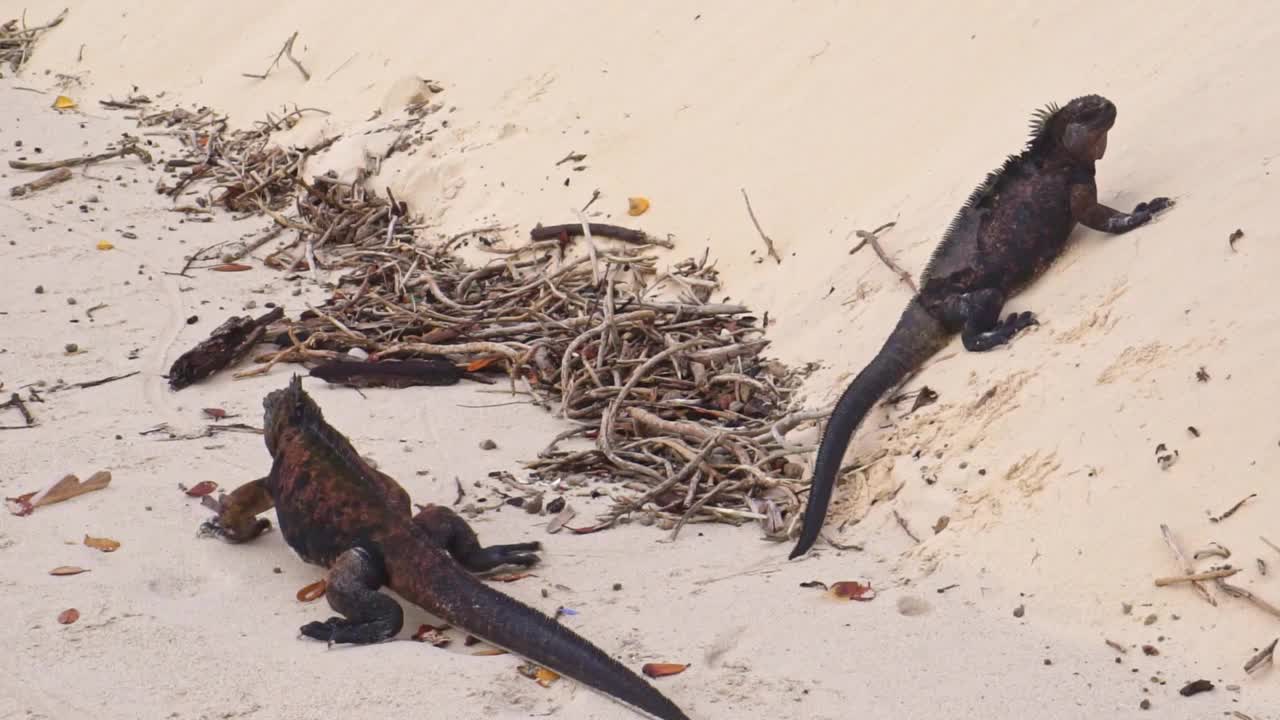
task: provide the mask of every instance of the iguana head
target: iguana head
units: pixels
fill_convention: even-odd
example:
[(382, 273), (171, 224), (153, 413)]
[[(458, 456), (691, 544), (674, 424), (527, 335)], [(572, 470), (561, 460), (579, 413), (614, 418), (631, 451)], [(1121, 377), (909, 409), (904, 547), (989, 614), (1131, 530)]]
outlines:
[(1062, 148), (1079, 161), (1092, 162), (1102, 158), (1106, 152), (1108, 131), (1113, 127), (1117, 114), (1116, 106), (1105, 97), (1094, 94), (1076, 98), (1049, 116), (1046, 129)]
[(287, 387), (268, 393), (263, 402), (264, 410), (264, 439), (269, 452), (274, 456), (277, 442), (283, 432), (290, 424), (300, 421), (308, 410), (307, 405), (312, 402), (303, 390), (301, 384), (301, 377), (295, 374)]

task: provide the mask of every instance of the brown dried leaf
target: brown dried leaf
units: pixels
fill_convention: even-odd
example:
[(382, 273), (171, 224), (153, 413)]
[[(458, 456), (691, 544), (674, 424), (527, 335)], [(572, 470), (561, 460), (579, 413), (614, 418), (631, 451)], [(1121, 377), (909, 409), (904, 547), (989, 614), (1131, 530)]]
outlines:
[(202, 411), (206, 416), (215, 420), (221, 420), (226, 418), (228, 414), (225, 409), (219, 408), (203, 408)]
[(837, 598), (862, 601), (869, 601), (877, 595), (870, 585), (854, 581), (841, 581), (831, 584), (831, 593)]
[(688, 664), (669, 663), (646, 663), (642, 668), (642, 672), (647, 676), (651, 678), (658, 678), (678, 674), (684, 671), (688, 666)]
[(57, 616), (57, 622), (61, 624), (68, 625), (75, 622), (79, 619), (80, 615), (79, 611), (74, 608), (70, 608), (63, 611)]
[(114, 539), (106, 538), (92, 537), (86, 534), (84, 537), (83, 544), (89, 547), (108, 553), (117, 550), (122, 544)]
[(325, 594), (327, 587), (327, 579), (321, 579), (304, 587), (297, 591), (296, 598), (299, 602), (311, 602), (321, 597)]
[(536, 576), (532, 573), (504, 573), (490, 576), (488, 579), (498, 582), (508, 583), (517, 581), (529, 577)]
[(253, 268), (249, 265), (238, 263), (226, 263), (218, 265), (209, 268), (209, 270), (217, 272), (239, 272), (251, 270)]
[(206, 480), (200, 482), (189, 488), (179, 484), (179, 488), (183, 490), (186, 495), (193, 497), (203, 497), (208, 495), (218, 488), (218, 484), (213, 481)]
[(492, 656), (508, 654), (508, 651), (498, 648), (487, 648), (473, 652), (472, 655), (477, 656)]
[(110, 471), (98, 471), (83, 483), (73, 474), (69, 474), (43, 490), (25, 494), (15, 498), (6, 498), (7, 504), (11, 513), (19, 516), (28, 515), (36, 508), (64, 501), (86, 493), (103, 489), (110, 485), (111, 477)]
[(86, 572), (90, 572), (87, 569), (74, 566), (59, 566), (49, 571), (49, 574), (55, 576), (68, 576), (80, 574)]
[(413, 640), (421, 642), (427, 642), (436, 647), (447, 647), (452, 641), (441, 632), (446, 628), (438, 628), (425, 624), (421, 624), (418, 630), (412, 637)]

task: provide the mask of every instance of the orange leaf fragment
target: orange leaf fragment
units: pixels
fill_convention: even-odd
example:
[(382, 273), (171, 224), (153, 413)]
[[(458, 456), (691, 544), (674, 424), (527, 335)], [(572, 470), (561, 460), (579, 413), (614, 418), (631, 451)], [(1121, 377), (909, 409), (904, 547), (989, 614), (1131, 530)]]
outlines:
[(116, 551), (122, 544), (114, 539), (93, 537), (85, 535), (83, 542), (84, 545), (107, 553)]
[(688, 666), (688, 664), (671, 663), (646, 663), (642, 668), (642, 672), (647, 676), (651, 678), (658, 678), (678, 674), (684, 671)]
[(72, 624), (78, 620), (80, 616), (79, 610), (71, 608), (61, 612), (57, 617), (58, 623), (66, 625)]
[(473, 656), (494, 656), (508, 654), (508, 651), (500, 648), (485, 648), (472, 653)]
[(251, 270), (253, 266), (239, 263), (225, 263), (208, 268), (209, 270), (217, 272), (241, 272)]
[(560, 675), (549, 669), (539, 666), (535, 674), (535, 679), (538, 684), (545, 688), (549, 686), (561, 677)]
[(207, 416), (216, 420), (221, 420), (227, 418), (227, 411), (221, 408), (205, 408), (201, 411)]
[(641, 215), (649, 209), (650, 203), (648, 199), (641, 196), (628, 198), (628, 214), (631, 216), (637, 216)]
[(189, 488), (184, 488), (180, 483), (180, 487), (184, 490), (185, 494), (192, 497), (202, 497), (208, 495), (218, 488), (218, 484), (213, 481), (207, 480), (200, 482)]
[(327, 587), (327, 579), (321, 579), (302, 588), (296, 594), (296, 599), (300, 602), (311, 602), (321, 597), (325, 594)]
[(55, 576), (68, 576), (75, 575), (86, 572), (90, 572), (87, 569), (74, 566), (59, 566), (49, 571), (49, 574)]
[(831, 592), (835, 597), (843, 599), (863, 601), (868, 601), (874, 598), (876, 594), (869, 584), (852, 581), (842, 581), (831, 584)]
[(487, 367), (496, 361), (502, 359), (504, 356), (496, 354), (474, 360), (470, 362), (466, 365), (466, 372), (476, 372)]

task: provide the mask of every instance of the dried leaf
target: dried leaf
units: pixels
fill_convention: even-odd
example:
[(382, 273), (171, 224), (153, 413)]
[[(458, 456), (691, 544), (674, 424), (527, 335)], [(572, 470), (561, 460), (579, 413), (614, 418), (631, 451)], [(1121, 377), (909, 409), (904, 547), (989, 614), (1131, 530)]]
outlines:
[(183, 490), (186, 495), (193, 497), (203, 497), (208, 495), (218, 488), (218, 484), (214, 481), (207, 480), (200, 482), (189, 488), (186, 487), (180, 483), (179, 488)]
[(300, 602), (311, 602), (321, 597), (325, 594), (327, 587), (327, 583), (326, 579), (321, 579), (302, 588), (296, 593), (296, 599)]
[(69, 97), (64, 95), (58, 95), (55, 99), (52, 105), (53, 108), (59, 110), (66, 110), (75, 109), (77, 106), (77, 102)]
[(496, 361), (503, 359), (502, 355), (495, 354), (485, 357), (479, 358), (468, 363), (465, 368), (467, 372), (477, 372), (487, 367)]
[(96, 244), (96, 248), (101, 251), (106, 251), (114, 249), (114, 244), (107, 240), (101, 240)]
[(473, 652), (472, 655), (477, 656), (492, 656), (508, 654), (508, 651), (498, 648), (487, 648)]
[(55, 576), (68, 576), (80, 574), (86, 572), (90, 572), (87, 569), (74, 566), (59, 566), (49, 571), (49, 574)]
[(83, 545), (108, 553), (117, 550), (121, 545), (118, 541), (108, 538), (101, 538), (84, 535)]
[(57, 622), (64, 625), (68, 625), (74, 623), (79, 619), (80, 615), (79, 611), (74, 608), (70, 608), (61, 612), (57, 617)]
[(215, 420), (221, 420), (227, 418), (227, 412), (221, 408), (204, 408), (202, 411), (205, 415)]
[(545, 688), (550, 687), (554, 682), (560, 678), (560, 675), (551, 670), (540, 666), (537, 670), (534, 678), (538, 684)]
[(646, 663), (642, 668), (642, 672), (647, 676), (651, 678), (658, 678), (678, 674), (684, 671), (688, 666), (688, 664), (669, 663)]
[(438, 628), (425, 624), (421, 624), (418, 630), (412, 637), (413, 640), (421, 642), (427, 642), (436, 647), (447, 647), (452, 641), (441, 632), (446, 628)]
[(504, 573), (490, 576), (488, 579), (498, 582), (508, 583), (517, 581), (529, 577), (536, 576), (532, 573)]
[(648, 199), (641, 196), (628, 198), (628, 214), (631, 216), (637, 216), (641, 215), (649, 209), (650, 203)]
[(100, 471), (93, 474), (88, 480), (81, 482), (78, 477), (72, 474), (66, 476), (43, 490), (24, 494), (16, 498), (6, 498), (9, 512), (16, 515), (29, 515), (35, 508), (64, 501), (89, 492), (100, 490), (108, 486), (111, 480), (110, 471)]
[(854, 581), (841, 581), (831, 584), (831, 592), (836, 598), (864, 601), (869, 601), (877, 595), (870, 585)]
[(253, 266), (239, 263), (225, 263), (208, 268), (209, 270), (217, 272), (241, 272), (251, 270)]
[(546, 529), (548, 533), (553, 534), (559, 531), (569, 521), (576, 515), (576, 511), (570, 506), (566, 504), (564, 508), (554, 517), (547, 524)]

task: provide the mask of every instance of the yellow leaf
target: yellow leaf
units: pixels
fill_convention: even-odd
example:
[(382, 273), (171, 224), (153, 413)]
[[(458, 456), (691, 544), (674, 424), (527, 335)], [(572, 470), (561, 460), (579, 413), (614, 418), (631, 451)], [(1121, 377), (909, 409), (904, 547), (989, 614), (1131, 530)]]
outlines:
[(97, 549), (103, 552), (112, 552), (119, 548), (121, 544), (117, 541), (109, 538), (98, 538), (85, 535), (83, 544), (89, 547)]
[(106, 251), (115, 248), (114, 244), (109, 241), (105, 240), (100, 240), (96, 246), (98, 250)]
[(77, 103), (72, 99), (63, 95), (58, 95), (53, 104), (53, 108), (60, 110), (67, 110), (77, 108)]
[(650, 203), (646, 197), (634, 197), (628, 198), (628, 214), (632, 216), (637, 216), (641, 215), (649, 209)]
[(544, 667), (538, 667), (535, 675), (535, 679), (538, 684), (544, 687), (548, 687), (557, 680), (561, 676), (554, 672)]

